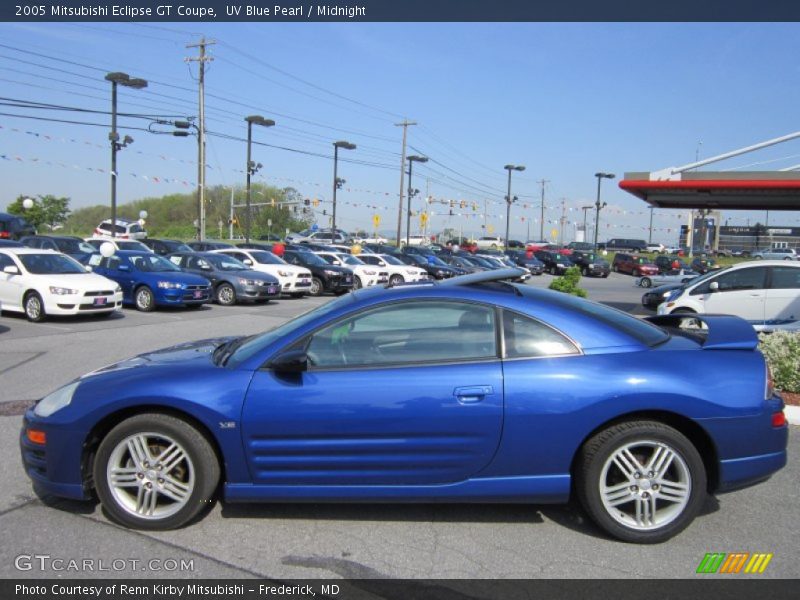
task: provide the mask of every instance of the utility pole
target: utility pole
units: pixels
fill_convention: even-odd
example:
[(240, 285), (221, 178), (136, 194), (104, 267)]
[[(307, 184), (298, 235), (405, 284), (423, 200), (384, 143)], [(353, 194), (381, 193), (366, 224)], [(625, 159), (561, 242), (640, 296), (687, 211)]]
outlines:
[(405, 118), (402, 123), (396, 123), (395, 126), (402, 126), (403, 130), (400, 177), (400, 181), (399, 204), (397, 226), (396, 239), (396, 244), (398, 248), (401, 243), (401, 235), (403, 211), (405, 165), (406, 159), (407, 127), (418, 124), (414, 121), (409, 121)]
[(649, 233), (648, 244), (652, 244), (653, 221), (653, 214), (654, 206), (650, 206), (650, 212), (649, 229)]
[(215, 40), (207, 40), (203, 36), (199, 43), (187, 45), (186, 48), (199, 48), (199, 56), (184, 58), (185, 62), (199, 62), (199, 75), (198, 80), (199, 94), (198, 98), (199, 106), (198, 151), (198, 228), (197, 235), (199, 240), (205, 240), (205, 223), (206, 219), (205, 212), (205, 134), (204, 91), (205, 62), (212, 62), (214, 58), (206, 55), (206, 46), (216, 44)]
[(564, 237), (564, 231), (567, 219), (566, 218), (566, 212), (565, 199), (561, 197), (562, 215), (561, 213), (559, 232), (559, 246), (563, 245)]
[(540, 228), (540, 232), (539, 241), (543, 241), (545, 239), (544, 234), (544, 225), (545, 203), (545, 187), (546, 183), (549, 183), (549, 180), (542, 179), (537, 182), (541, 184), (541, 209)]

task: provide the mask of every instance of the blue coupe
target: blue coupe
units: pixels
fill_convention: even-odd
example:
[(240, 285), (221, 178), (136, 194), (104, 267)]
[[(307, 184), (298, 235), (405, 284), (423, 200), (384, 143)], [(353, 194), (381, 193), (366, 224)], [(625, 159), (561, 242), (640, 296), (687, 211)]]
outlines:
[(762, 481), (785, 465), (788, 433), (781, 397), (776, 395), (752, 326), (733, 316), (690, 315), (705, 326), (687, 330), (684, 314), (642, 319), (566, 294), (507, 283), (521, 274), (519, 268), (468, 275), (450, 280), (364, 290), (338, 298), (272, 330), (254, 336), (198, 341), (142, 355), (85, 375), (40, 400), (24, 417), (20, 446), (25, 470), (40, 493), (85, 500), (96, 494), (109, 515), (126, 526), (143, 529), (176, 529), (196, 518), (220, 490), (226, 502), (476, 502), (562, 503), (574, 496), (603, 531), (622, 540), (643, 543), (663, 542), (693, 521), (709, 493), (725, 492)]
[(152, 252), (119, 250), (111, 257), (102, 259), (93, 270), (119, 284), (123, 292), (123, 304), (133, 304), (138, 310), (148, 312), (153, 310), (158, 306), (180, 306), (195, 307), (211, 301), (211, 284), (208, 279), (201, 276), (185, 272), (165, 258)]

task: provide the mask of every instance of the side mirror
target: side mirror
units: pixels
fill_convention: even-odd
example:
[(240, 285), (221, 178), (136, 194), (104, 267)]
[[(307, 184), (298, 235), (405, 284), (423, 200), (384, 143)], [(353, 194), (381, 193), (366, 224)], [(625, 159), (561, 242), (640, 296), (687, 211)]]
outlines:
[(117, 269), (118, 270), (124, 272), (129, 272), (130, 270), (130, 266), (125, 264), (120, 264)]
[(19, 275), (20, 271), (18, 267), (16, 266), (11, 265), (9, 266), (4, 267), (3, 272), (7, 274), (14, 275)]
[(253, 261), (251, 259), (247, 258), (245, 258), (242, 262), (246, 265), (251, 266), (253, 265)]
[(301, 373), (307, 371), (308, 365), (308, 357), (305, 351), (299, 350), (284, 353), (272, 361), (271, 366), (274, 371), (278, 373)]
[(719, 290), (719, 286), (718, 282), (714, 281), (713, 281), (709, 284), (709, 288), (710, 292), (718, 292)]
[(207, 265), (203, 265), (202, 267), (201, 265), (201, 270), (206, 271), (211, 271), (213, 270), (211, 266)]
[(85, 269), (87, 272), (91, 272), (93, 271), (93, 267), (91, 265), (87, 265), (86, 264)]

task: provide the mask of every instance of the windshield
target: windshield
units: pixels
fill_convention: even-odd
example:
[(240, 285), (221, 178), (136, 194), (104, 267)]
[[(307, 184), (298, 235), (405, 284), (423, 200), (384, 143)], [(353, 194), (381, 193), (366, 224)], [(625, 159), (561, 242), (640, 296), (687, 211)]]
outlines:
[(649, 260), (643, 257), (639, 257), (635, 259), (635, 263), (638, 264), (648, 264), (649, 262)]
[(251, 268), (238, 260), (232, 257), (220, 255), (208, 254), (203, 256), (203, 259), (212, 264), (216, 269), (224, 271), (233, 271), (248, 270)]
[(146, 245), (136, 241), (128, 241), (116, 240), (116, 244), (120, 250), (127, 250), (142, 251), (151, 252), (151, 249), (146, 246)]
[(19, 254), (18, 257), (28, 272), (32, 274), (42, 275), (59, 274), (86, 274), (86, 269), (73, 259), (67, 256), (58, 254)]
[(251, 251), (250, 254), (254, 261), (260, 264), (286, 264), (286, 262), (274, 254), (270, 252), (264, 251)]
[(152, 254), (146, 256), (138, 255), (129, 257), (131, 262), (138, 271), (145, 272), (179, 272), (182, 270), (168, 260), (158, 255)]
[(404, 263), (395, 257), (390, 255), (381, 255), (380, 258), (390, 265), (405, 265), (405, 263)]
[(175, 242), (165, 241), (164, 244), (166, 245), (170, 252), (176, 253), (179, 252), (191, 252), (194, 250), (187, 245), (181, 242)]
[(328, 263), (316, 254), (309, 252), (299, 252), (295, 254), (303, 263), (307, 265), (318, 266), (326, 266)]
[(60, 251), (68, 254), (87, 253), (94, 253), (95, 249), (93, 246), (80, 240), (76, 240), (65, 238), (54, 240), (56, 245)]
[(447, 266), (446, 263), (437, 257), (433, 255), (428, 255), (422, 258), (429, 264), (435, 265), (438, 266)]
[(226, 366), (235, 367), (261, 351), (280, 338), (289, 334), (296, 329), (300, 328), (315, 319), (337, 309), (341, 306), (354, 300), (349, 294), (326, 303), (303, 313), (291, 321), (258, 335), (250, 337), (236, 349), (226, 362)]
[(342, 262), (348, 265), (364, 265), (365, 263), (356, 257), (351, 255), (340, 254), (338, 255)]

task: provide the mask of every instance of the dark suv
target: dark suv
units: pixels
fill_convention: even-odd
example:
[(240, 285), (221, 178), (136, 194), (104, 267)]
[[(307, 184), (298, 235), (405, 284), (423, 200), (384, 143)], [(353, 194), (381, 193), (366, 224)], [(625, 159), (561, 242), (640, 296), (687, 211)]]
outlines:
[(312, 252), (295, 250), (284, 250), (283, 258), (287, 263), (304, 267), (310, 270), (312, 274), (311, 288), (309, 292), (311, 296), (319, 296), (326, 292), (331, 292), (337, 295), (345, 293), (353, 289), (353, 271), (346, 267), (329, 264), (319, 256)]
[(570, 257), (572, 262), (581, 269), (582, 275), (589, 276), (607, 278), (610, 272), (610, 266), (607, 260), (592, 251), (585, 251), (575, 250)]
[(644, 240), (624, 238), (614, 238), (603, 244), (598, 245), (603, 249), (614, 251), (622, 251), (645, 252), (647, 248), (647, 244)]
[(612, 271), (619, 273), (627, 273), (639, 277), (646, 275), (656, 275), (659, 271), (657, 266), (651, 262), (649, 258), (625, 253), (617, 253), (614, 258), (612, 264)]
[(0, 213), (0, 239), (18, 240), (22, 237), (36, 235), (36, 231), (34, 227), (23, 218), (18, 216), (6, 213)]
[(25, 246), (33, 248), (52, 250), (68, 255), (81, 263), (88, 264), (90, 257), (99, 253), (96, 249), (79, 237), (69, 236), (52, 236), (37, 235), (20, 238), (20, 242)]
[(553, 275), (559, 275), (564, 273), (569, 268), (574, 266), (571, 260), (567, 257), (556, 252), (545, 250), (539, 250), (534, 252), (534, 256), (544, 264), (544, 270)]
[(679, 257), (675, 256), (660, 255), (655, 257), (654, 264), (658, 267), (659, 273), (664, 273), (675, 269), (688, 271), (692, 268)]
[(168, 239), (163, 239), (147, 238), (140, 241), (147, 246), (157, 254), (164, 256), (175, 253), (193, 251), (193, 249), (182, 242), (178, 240)]

